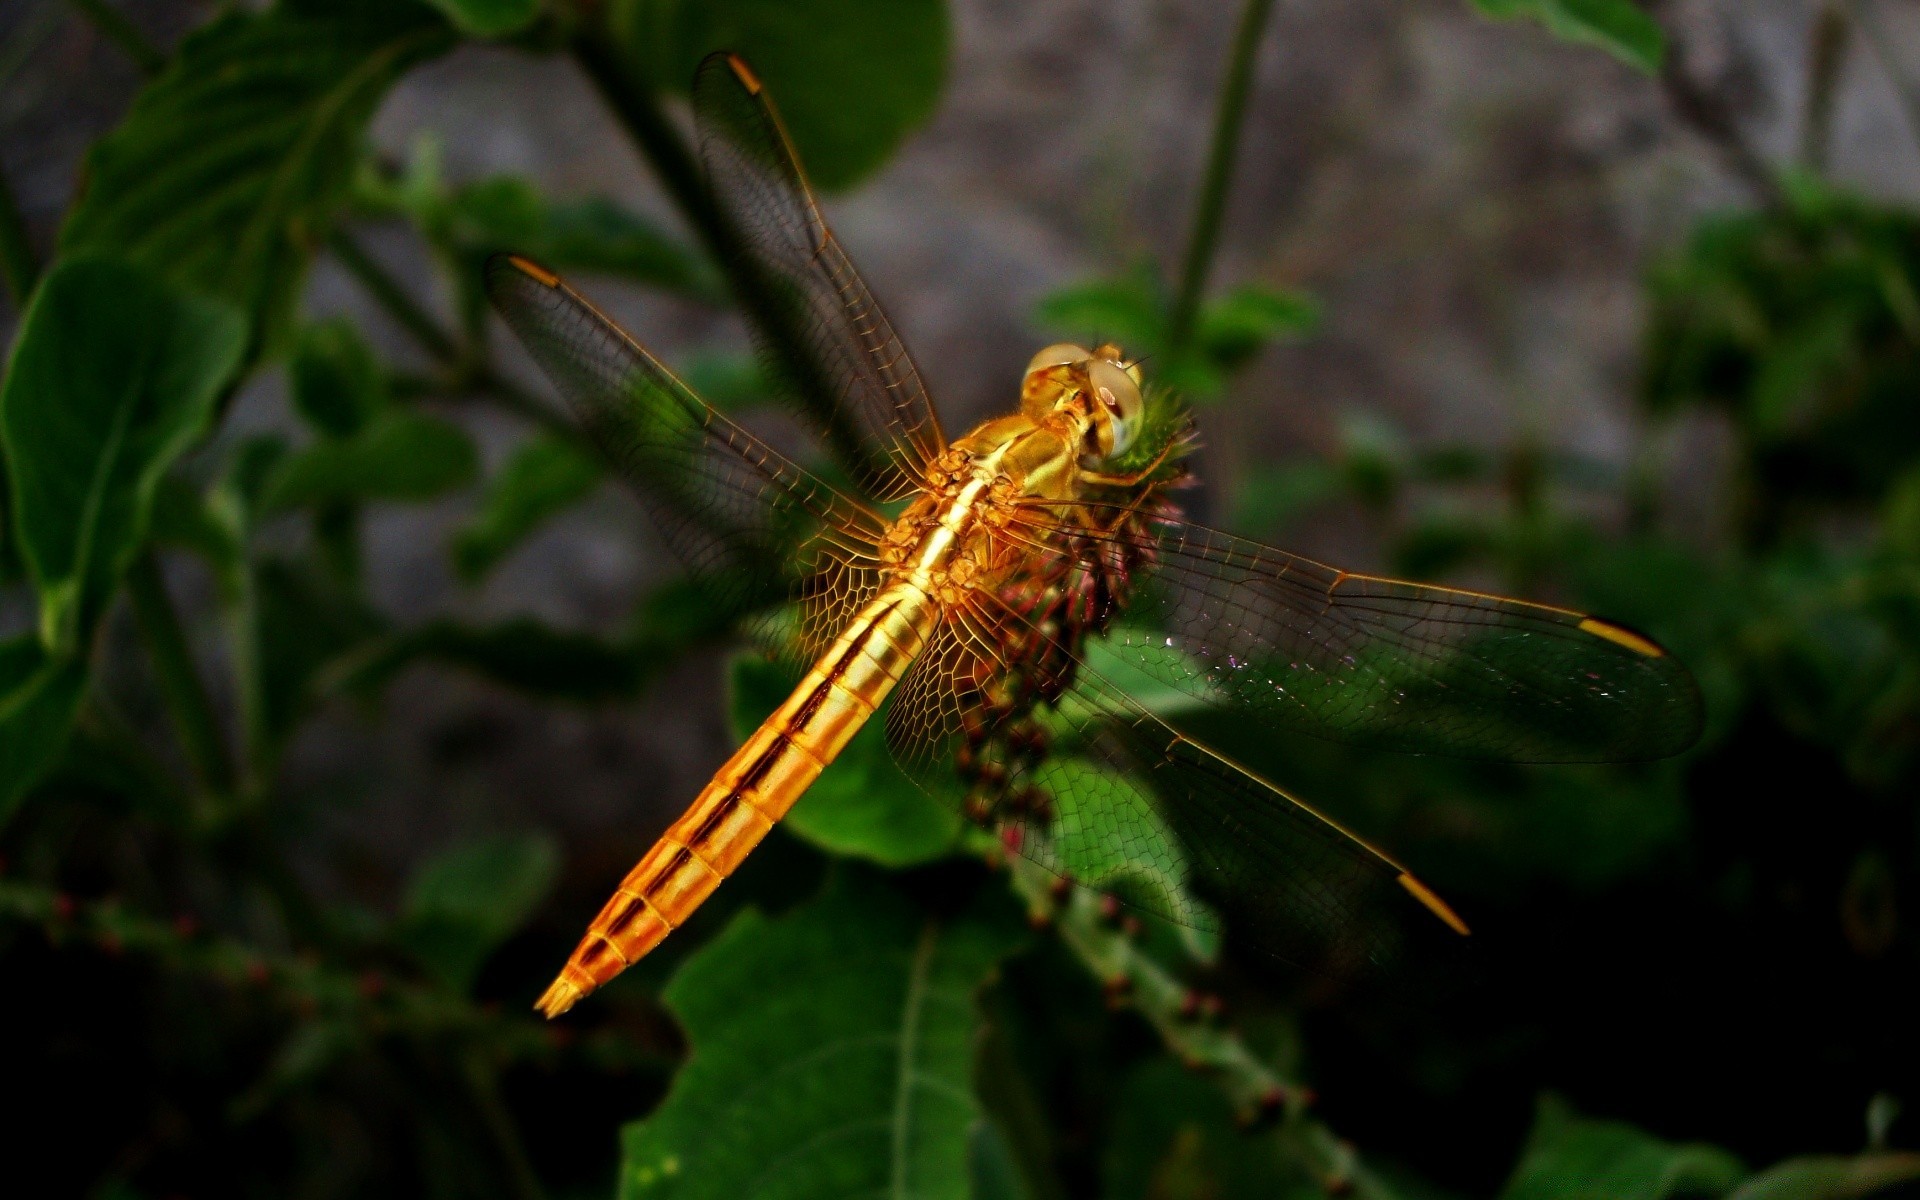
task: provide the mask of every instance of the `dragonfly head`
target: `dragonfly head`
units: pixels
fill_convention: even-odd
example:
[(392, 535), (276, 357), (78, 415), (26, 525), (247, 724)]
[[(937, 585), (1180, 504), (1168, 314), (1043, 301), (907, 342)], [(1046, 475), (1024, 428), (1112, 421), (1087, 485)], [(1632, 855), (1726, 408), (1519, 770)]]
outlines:
[(1066, 419), (1083, 431), (1089, 456), (1104, 460), (1127, 450), (1139, 428), (1144, 408), (1141, 375), (1137, 365), (1127, 362), (1119, 346), (1105, 343), (1092, 349), (1062, 342), (1042, 349), (1030, 360), (1022, 384), (1022, 409), (1026, 416), (1042, 425)]

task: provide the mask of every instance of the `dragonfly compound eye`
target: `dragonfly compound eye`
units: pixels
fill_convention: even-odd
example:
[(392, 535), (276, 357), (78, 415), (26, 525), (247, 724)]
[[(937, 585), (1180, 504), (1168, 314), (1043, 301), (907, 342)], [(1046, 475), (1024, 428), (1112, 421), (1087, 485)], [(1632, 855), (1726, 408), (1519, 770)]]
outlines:
[(1094, 359), (1088, 365), (1087, 370), (1095, 404), (1091, 413), (1102, 451), (1109, 456), (1125, 452), (1138, 430), (1144, 406), (1139, 386), (1132, 374), (1117, 362), (1105, 359)]

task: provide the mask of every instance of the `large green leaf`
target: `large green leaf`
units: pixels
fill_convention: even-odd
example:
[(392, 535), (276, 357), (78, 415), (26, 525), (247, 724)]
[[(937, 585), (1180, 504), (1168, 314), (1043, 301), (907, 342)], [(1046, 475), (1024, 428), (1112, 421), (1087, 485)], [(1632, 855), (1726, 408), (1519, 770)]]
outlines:
[(1528, 17), (1544, 24), (1555, 34), (1567, 40), (1598, 45), (1616, 57), (1648, 73), (1657, 75), (1665, 55), (1665, 36), (1658, 23), (1634, 0), (1471, 0), (1477, 10), (1496, 18)]
[(522, 445), (489, 484), (480, 511), (457, 534), (452, 548), (456, 572), (467, 582), (477, 582), (547, 520), (591, 495), (601, 479), (600, 466), (594, 459), (567, 442), (542, 435)]
[(75, 654), (145, 534), (154, 493), (167, 467), (205, 429), (218, 394), (240, 361), (245, 335), (242, 320), (226, 306), (178, 292), (140, 268), (110, 260), (82, 259), (63, 262), (48, 275), (27, 312), (0, 398), (0, 439), (4, 440), (12, 488), (12, 532), (40, 596), (41, 640), (57, 658)]
[(64, 745), (87, 680), (83, 661), (49, 659), (37, 639), (26, 634), (0, 643), (0, 824), (4, 824), (25, 792), (53, 765)]
[(945, 78), (949, 40), (948, 17), (943, 0), (629, 0), (617, 8), (616, 29), (661, 85), (686, 90), (702, 57), (718, 49), (741, 53), (764, 82), (815, 185), (830, 190), (847, 188), (877, 168), (907, 134), (932, 116)]
[(521, 926), (549, 893), (558, 875), (559, 851), (551, 838), (539, 835), (492, 837), (464, 844), (429, 859), (415, 875), (402, 908), (399, 939), (439, 981), (454, 991), (467, 992), (487, 957)]
[(979, 1017), (972, 997), (1022, 937), (1023, 926), (998, 889), (985, 888), (975, 903), (955, 914), (937, 918), (868, 873), (849, 870), (837, 876), (821, 896), (778, 920), (747, 911), (685, 963), (663, 994), (686, 1028), (691, 1053), (661, 1109), (626, 1131), (619, 1193), (624, 1199), (831, 1200), (868, 1195), (931, 1200), (962, 1200), (969, 1195), (969, 1132), (980, 1113), (969, 1083)]
[(1746, 1173), (1738, 1159), (1714, 1146), (1671, 1144), (1628, 1124), (1579, 1118), (1562, 1102), (1550, 1097), (1542, 1099), (1535, 1126), (1521, 1160), (1501, 1195), (1501, 1200), (1662, 1200), (1673, 1196), (1718, 1195), (1734, 1187)]
[[(876, 717), (861, 729), (785, 818), (786, 827), (832, 853), (862, 858), (894, 868), (940, 859), (955, 850), (962, 821), (955, 808), (939, 805), (897, 767), (886, 746), (882, 721)], [(786, 699), (798, 680), (789, 670), (762, 657), (745, 653), (734, 659), (729, 710), (736, 737), (743, 740)]]
[(351, 438), (322, 441), (286, 458), (276, 468), (266, 487), (263, 503), (270, 510), (301, 507), (318, 503), (361, 499), (399, 501), (427, 500), (470, 483), (478, 471), (478, 456), (470, 438), (455, 424), (419, 413), (398, 411), (383, 415)]
[(409, 0), (329, 4), (311, 0), (262, 12), (232, 11), (187, 38), (169, 66), (140, 93), (122, 124), (99, 143), (89, 155), (84, 191), (60, 234), (63, 252), (105, 248), (137, 259), (183, 282), (241, 305), (259, 327), (272, 332), (288, 314), (311, 255), (326, 237), (349, 190), (366, 124), (390, 85), (412, 66), (452, 45), (452, 32), (430, 10)]

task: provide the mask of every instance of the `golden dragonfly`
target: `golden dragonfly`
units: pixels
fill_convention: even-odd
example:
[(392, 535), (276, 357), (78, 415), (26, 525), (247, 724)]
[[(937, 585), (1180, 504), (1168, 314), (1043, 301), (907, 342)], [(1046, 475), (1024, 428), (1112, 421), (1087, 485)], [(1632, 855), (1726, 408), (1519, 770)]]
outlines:
[(707, 403), (568, 284), (525, 257), (499, 255), (487, 265), (488, 294), (500, 314), (635, 489), (712, 603), (753, 611), (806, 675), (619, 885), (537, 1007), (555, 1017), (653, 949), (725, 880), (884, 704), (887, 743), (903, 766), (922, 775), (939, 762), (966, 817), (995, 832), (1005, 847), (1068, 879), (1141, 868), (1192, 886), (1128, 891), (1128, 902), (1178, 923), (1211, 928), (1224, 912), (1253, 944), (1306, 966), (1379, 967), (1395, 961), (1416, 923), (1466, 933), (1467, 925), (1404, 866), (1321, 813), (1169, 724), (1111, 678), (1114, 667), (1197, 704), (1243, 709), (1268, 724), (1389, 749), (1529, 761), (1623, 760), (1671, 755), (1697, 738), (1703, 713), (1691, 676), (1653, 640), (1622, 625), (1558, 607), (1344, 571), (1184, 520), (1172, 499), (1196, 439), (1183, 407), (1113, 345), (1048, 345), (1021, 377), (1018, 411), (949, 440), (913, 359), (830, 230), (762, 84), (738, 57), (718, 53), (698, 68), (692, 106), (713, 211), (731, 246), (731, 274), (786, 390), (812, 418), (847, 486), (830, 485)]

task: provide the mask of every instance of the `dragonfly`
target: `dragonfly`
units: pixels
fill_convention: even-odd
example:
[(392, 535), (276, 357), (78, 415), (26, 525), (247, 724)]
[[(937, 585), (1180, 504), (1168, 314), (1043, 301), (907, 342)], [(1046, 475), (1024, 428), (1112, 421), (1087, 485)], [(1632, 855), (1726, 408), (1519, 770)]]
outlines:
[[(948, 785), (928, 786), (1013, 852), (1079, 886), (1105, 880), (1142, 912), (1201, 929), (1232, 928), (1254, 946), (1313, 969), (1389, 970), (1419, 934), (1467, 935), (1467, 924), (1407, 867), (1325, 814), (1176, 727), (1164, 698), (1250, 716), (1260, 725), (1395, 751), (1534, 762), (1639, 760), (1679, 753), (1701, 732), (1702, 702), (1688, 671), (1654, 640), (1624, 625), (1561, 607), (1342, 570), (1186, 520), (1176, 502), (1197, 437), (1186, 409), (1116, 345), (1053, 344), (1036, 352), (1020, 379), (1017, 410), (949, 439), (916, 362), (829, 227), (763, 84), (738, 56), (717, 53), (700, 64), (691, 93), (699, 153), (731, 277), (776, 377), (830, 454), (812, 471), (700, 397), (572, 286), (529, 258), (500, 254), (485, 267), (490, 301), (657, 522), (704, 598), (743, 619), (804, 676), (620, 883), (536, 1008), (555, 1018), (652, 950), (714, 893), (869, 720), (882, 720), (888, 749), (916, 780), (943, 773)], [(1128, 879), (1176, 880), (1180, 887), (1127, 886)]]

